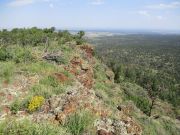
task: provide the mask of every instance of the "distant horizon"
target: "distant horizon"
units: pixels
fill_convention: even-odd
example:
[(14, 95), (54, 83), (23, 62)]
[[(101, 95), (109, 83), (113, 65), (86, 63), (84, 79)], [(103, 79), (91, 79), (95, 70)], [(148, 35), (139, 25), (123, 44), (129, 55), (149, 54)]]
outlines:
[(161, 34), (165, 33), (169, 34), (173, 33), (171, 34), (180, 34), (180, 30), (168, 29), (132, 29), (134, 28), (130, 29), (116, 28), (62, 28), (53, 26), (49, 27), (40, 27), (34, 26), (32, 27), (20, 27), (4, 28), (0, 27), (0, 30), (7, 29), (7, 30), (11, 30), (15, 28), (24, 28), (26, 29), (35, 27), (38, 28), (42, 29), (47, 28), (56, 27), (54, 28), (58, 31), (59, 30), (77, 31), (78, 31), (82, 30), (86, 32), (103, 32), (118, 33), (122, 33), (120, 32), (125, 33), (129, 32), (132, 33), (157, 33)]

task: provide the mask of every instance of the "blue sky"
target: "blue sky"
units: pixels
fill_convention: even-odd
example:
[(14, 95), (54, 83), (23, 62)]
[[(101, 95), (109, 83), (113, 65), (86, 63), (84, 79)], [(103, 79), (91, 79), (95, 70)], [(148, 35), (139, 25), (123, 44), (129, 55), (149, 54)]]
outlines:
[(180, 30), (180, 0), (0, 0), (0, 28), (26, 27), (31, 27), (35, 26), (40, 27), (49, 27), (54, 26), (58, 28), (69, 29), (73, 29), (77, 28), (84, 29), (142, 29), (175, 30)]

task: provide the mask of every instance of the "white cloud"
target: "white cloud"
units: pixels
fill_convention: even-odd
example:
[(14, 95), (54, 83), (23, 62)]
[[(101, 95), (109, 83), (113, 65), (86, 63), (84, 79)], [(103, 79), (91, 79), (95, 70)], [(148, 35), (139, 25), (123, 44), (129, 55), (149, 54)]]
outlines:
[(143, 10), (141, 10), (136, 13), (140, 14), (138, 15), (149, 16), (151, 15), (147, 12), (149, 11)]
[(33, 0), (14, 0), (7, 5), (13, 7), (23, 6), (27, 5), (32, 4), (36, 1)]
[(166, 19), (164, 17), (160, 15), (156, 15), (152, 14), (145, 10), (139, 10), (141, 11), (137, 11), (136, 13), (142, 16), (144, 16), (148, 18), (154, 20), (156, 20), (161, 21)]
[(12, 7), (16, 7), (25, 6), (39, 2), (41, 2), (50, 3), (49, 6), (52, 8), (55, 6), (51, 3), (53, 2), (58, 1), (56, 0), (10, 0), (12, 1), (8, 3), (8, 6)]
[(94, 0), (90, 3), (93, 5), (100, 5), (104, 4), (104, 0)]
[(153, 9), (171, 9), (180, 8), (180, 2), (176, 1), (177, 2), (172, 2), (168, 4), (163, 3), (155, 5), (151, 5), (147, 6), (148, 8)]

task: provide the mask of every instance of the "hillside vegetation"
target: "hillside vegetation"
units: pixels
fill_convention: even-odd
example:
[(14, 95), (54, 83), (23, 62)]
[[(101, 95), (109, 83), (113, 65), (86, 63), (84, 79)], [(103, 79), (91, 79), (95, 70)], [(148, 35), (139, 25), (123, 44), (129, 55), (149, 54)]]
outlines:
[[(96, 53), (101, 60), (108, 65), (108, 67), (112, 69), (115, 74), (115, 82), (121, 85), (124, 89), (125, 94), (127, 98), (135, 103), (137, 107), (141, 109), (146, 115), (151, 116), (156, 115), (159, 117), (163, 115), (170, 116), (168, 117), (179, 119), (180, 113), (180, 105), (179, 107), (180, 99), (180, 84), (179, 80), (180, 70), (179, 72), (180, 66), (180, 35), (172, 35), (150, 34), (131, 34), (127, 35), (122, 35), (106, 36), (93, 38), (89, 37), (88, 42), (95, 44), (96, 49)], [(130, 87), (131, 91), (128, 91)]]
[[(154, 89), (152, 90), (152, 85), (147, 82), (147, 86), (143, 86), (132, 77), (120, 76), (120, 69), (113, 63), (111, 69), (101, 62), (95, 55), (94, 48), (83, 39), (84, 33), (85, 32), (81, 31), (74, 35), (71, 34), (67, 31), (55, 31), (55, 28), (45, 29), (34, 28), (28, 29), (14, 29), (10, 31), (4, 30), (0, 31), (0, 120), (0, 134), (5, 135), (97, 135), (176, 135), (180, 133), (180, 124), (178, 119), (176, 119), (179, 113), (177, 108), (179, 99), (175, 99), (172, 104), (172, 99), (158, 97), (154, 96)], [(151, 103), (155, 97), (156, 107)], [(175, 88), (174, 93), (178, 94)], [(151, 80), (150, 76), (146, 77)], [(124, 74), (124, 69), (122, 73)]]

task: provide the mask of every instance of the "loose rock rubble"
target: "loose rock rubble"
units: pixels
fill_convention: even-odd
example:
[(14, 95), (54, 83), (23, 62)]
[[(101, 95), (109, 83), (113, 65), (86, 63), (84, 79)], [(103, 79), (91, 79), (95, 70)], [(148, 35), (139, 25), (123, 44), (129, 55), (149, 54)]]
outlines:
[(141, 135), (142, 131), (140, 126), (134, 122), (132, 118), (128, 117), (127, 116), (127, 120), (124, 120), (120, 118), (121, 119), (115, 119), (113, 120), (109, 118), (102, 118), (98, 120), (95, 123), (96, 128), (97, 126), (97, 131), (98, 135)]
[[(22, 75), (19, 75), (14, 78), (15, 81), (11, 84), (7, 83), (5, 83), (1, 89), (0, 95), (1, 103), (0, 101), (0, 106), (2, 111), (0, 111), (0, 120), (2, 120), (6, 118), (7, 116), (11, 114), (10, 107), (11, 104), (17, 99), (23, 99), (28, 93), (27, 89), (32, 85), (38, 82), (39, 80), (39, 76), (37, 75), (27, 77)], [(23, 111), (19, 112), (16, 114), (19, 115), (23, 116), (25, 112)]]
[(56, 96), (54, 96), (47, 100), (45, 104), (41, 108), (40, 112), (32, 114), (32, 117), (33, 121), (40, 122), (45, 120), (49, 120), (53, 123), (57, 123), (64, 124), (67, 117), (71, 114), (79, 110), (85, 109), (90, 111), (94, 114), (96, 114), (102, 118), (97, 120), (93, 123), (97, 129), (97, 134), (100, 135), (135, 135), (133, 134), (140, 135), (141, 133), (141, 127), (130, 117), (126, 115), (122, 112), (117, 111), (115, 115), (119, 115), (119, 119), (112, 119), (108, 118), (112, 112), (111, 111), (110, 109), (106, 107), (102, 101), (97, 97), (96, 96), (93, 90), (89, 90), (85, 87), (79, 82), (76, 82), (73, 86), (68, 88), (66, 93)]

